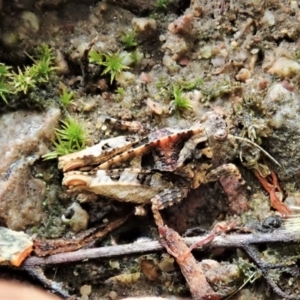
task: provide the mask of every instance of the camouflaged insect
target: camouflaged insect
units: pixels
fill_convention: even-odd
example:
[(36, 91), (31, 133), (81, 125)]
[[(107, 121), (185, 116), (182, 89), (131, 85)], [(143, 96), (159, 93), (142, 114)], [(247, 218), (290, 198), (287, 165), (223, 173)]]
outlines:
[(205, 114), (202, 121), (186, 129), (163, 128), (153, 132), (144, 138), (121, 136), (105, 140), (96, 145), (75, 153), (59, 157), (59, 166), (64, 172), (63, 185), (67, 186), (71, 192), (83, 193), (89, 192), (119, 201), (141, 204), (152, 203), (152, 208), (157, 225), (162, 225), (163, 223), (158, 210), (177, 202), (186, 196), (190, 188), (195, 189), (202, 183), (218, 180), (220, 176), (233, 175), (241, 178), (238, 169), (232, 164), (219, 165), (220, 155), (216, 161), (214, 154), (218, 151), (223, 154), (222, 148), (227, 142), (228, 133), (226, 121), (219, 113), (211, 112)]

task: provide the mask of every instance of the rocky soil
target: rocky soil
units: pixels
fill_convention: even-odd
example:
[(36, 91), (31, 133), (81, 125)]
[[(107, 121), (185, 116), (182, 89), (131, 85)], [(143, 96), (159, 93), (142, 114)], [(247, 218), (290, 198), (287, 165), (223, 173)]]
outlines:
[[(217, 222), (237, 220), (239, 224), (255, 228), (268, 217), (281, 215), (270, 203), (270, 196), (253, 173), (266, 177), (272, 171), (277, 175), (282, 191), (276, 190), (277, 196), (294, 212), (299, 211), (300, 199), (299, 173), (300, 145), (300, 38), (300, 1), (274, 0), (262, 1), (190, 0), (79, 1), (73, 0), (27, 0), (11, 1), (1, 0), (0, 5), (0, 63), (4, 63), (15, 71), (33, 63), (30, 57), (38, 46), (45, 43), (52, 48), (55, 58), (55, 74), (40, 88), (18, 97), (11, 95), (6, 102), (0, 99), (0, 154), (0, 217), (2, 226), (24, 231), (33, 238), (73, 238), (78, 231), (107, 223), (128, 214), (135, 205), (98, 198), (96, 202), (82, 204), (80, 213), (85, 219), (84, 225), (72, 227), (61, 219), (62, 215), (72, 218), (68, 209), (77, 199), (61, 186), (62, 173), (58, 169), (56, 159), (45, 161), (41, 157), (53, 149), (53, 140), (60, 121), (70, 116), (81, 122), (88, 135), (87, 145), (93, 145), (105, 139), (120, 135), (145, 136), (155, 129), (166, 127), (186, 128), (200, 121), (205, 113), (214, 110), (225, 117), (230, 135), (247, 139), (263, 148), (269, 154), (264, 154), (256, 147), (233, 138), (226, 147), (214, 152), (214, 166), (232, 162), (238, 167), (246, 184), (241, 187), (232, 177), (209, 183), (191, 191), (184, 201), (163, 210), (162, 215), (166, 224), (182, 235), (196, 226), (200, 232), (212, 229)], [(178, 267), (171, 256), (161, 252), (137, 255), (67, 264), (63, 267), (50, 266), (45, 268), (45, 275), (52, 280), (62, 282), (69, 294), (80, 299), (120, 299), (125, 297), (160, 296), (169, 299), (190, 299), (190, 292)], [(231, 270), (227, 276), (211, 279), (215, 289), (234, 299), (283, 299), (266, 282), (246, 254), (238, 249), (207, 251), (195, 254), (197, 259), (212, 258)], [(150, 209), (145, 217), (135, 216), (96, 245), (101, 246), (131, 243), (141, 239), (158, 239), (158, 234)], [(87, 60), (90, 51), (121, 54), (126, 68), (113, 77), (98, 65)], [(274, 264), (291, 255), (290, 261), (298, 261), (298, 247), (264, 245), (259, 249), (266, 262)], [(299, 270), (284, 268), (273, 274), (281, 288), (290, 294), (299, 292)], [(60, 96), (63, 89), (73, 92), (73, 101), (68, 105), (61, 105)], [(185, 107), (179, 105), (174, 94), (176, 87), (189, 105)], [(138, 127), (120, 127), (115, 120), (138, 122)], [(131, 44), (124, 39), (133, 33)], [(108, 115), (115, 122), (107, 122)]]

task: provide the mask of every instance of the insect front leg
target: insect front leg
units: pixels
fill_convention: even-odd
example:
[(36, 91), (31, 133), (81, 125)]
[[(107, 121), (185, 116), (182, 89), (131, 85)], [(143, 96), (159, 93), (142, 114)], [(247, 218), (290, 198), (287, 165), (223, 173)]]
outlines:
[(225, 164), (218, 167), (207, 173), (205, 177), (205, 183), (217, 181), (222, 177), (234, 177), (241, 183), (239, 184), (244, 184), (244, 181), (238, 169), (235, 165), (230, 163), (231, 164)]
[(157, 226), (161, 226), (165, 225), (160, 214), (159, 211), (160, 210), (168, 206), (172, 206), (174, 203), (179, 202), (184, 198), (186, 197), (188, 192), (188, 188), (184, 187), (173, 187), (159, 193), (154, 197), (151, 199), (152, 207), (152, 211), (154, 216), (155, 222)]

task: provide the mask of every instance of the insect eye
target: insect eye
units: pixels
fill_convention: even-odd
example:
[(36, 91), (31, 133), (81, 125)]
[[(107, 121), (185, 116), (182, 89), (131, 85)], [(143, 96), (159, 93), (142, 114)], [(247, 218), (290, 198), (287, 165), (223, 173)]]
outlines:
[(109, 144), (108, 143), (104, 143), (106, 144), (103, 144), (102, 149), (104, 151), (110, 148), (111, 148)]
[(218, 129), (214, 135), (214, 139), (217, 141), (224, 141), (228, 138), (227, 137), (228, 134), (226, 129)]

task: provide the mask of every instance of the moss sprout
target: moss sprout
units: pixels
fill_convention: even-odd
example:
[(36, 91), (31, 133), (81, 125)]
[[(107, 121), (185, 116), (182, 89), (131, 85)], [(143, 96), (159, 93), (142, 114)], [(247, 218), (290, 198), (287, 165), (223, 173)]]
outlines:
[(112, 84), (113, 81), (116, 75), (120, 73), (124, 70), (130, 68), (124, 64), (123, 61), (126, 55), (122, 55), (119, 51), (115, 53), (108, 52), (108, 53), (101, 54), (96, 51), (90, 51), (89, 56), (90, 62), (93, 62), (98, 64), (104, 67), (104, 69), (102, 73), (102, 75), (106, 74), (110, 74), (110, 83)]
[(47, 45), (48, 44), (42, 43), (36, 50), (36, 54), (37, 60), (46, 60), (52, 62), (54, 62), (53, 61), (55, 57), (53, 53), (53, 52), (52, 48)]
[(201, 91), (203, 95), (202, 102), (209, 101), (210, 101), (216, 98), (223, 96), (224, 94), (228, 94), (232, 92), (233, 87), (231, 86), (230, 82), (226, 81), (221, 81), (223, 82), (217, 82), (210, 86), (203, 85), (201, 89)]
[(54, 73), (55, 69), (56, 68), (51, 65), (51, 61), (49, 59), (45, 59), (45, 58), (39, 61), (36, 61), (34, 65), (32, 66), (33, 70), (36, 74), (35, 73), (35, 78), (36, 78), (38, 82), (45, 82), (49, 81), (50, 76)]
[(97, 51), (93, 50), (89, 52), (89, 62), (91, 63), (95, 63), (101, 65), (103, 60), (103, 55)]
[(126, 32), (121, 35), (121, 41), (124, 46), (125, 49), (130, 49), (135, 48), (138, 44), (136, 40), (136, 32), (133, 30), (131, 31)]
[(10, 71), (11, 67), (9, 67), (2, 63), (0, 63), (0, 78), (4, 78), (6, 77), (6, 78), (11, 76)]
[(56, 68), (53, 66), (54, 56), (51, 48), (45, 44), (42, 44), (37, 48), (36, 53), (36, 58), (32, 57), (27, 54), (33, 61), (35, 63), (31, 66), (30, 71), (31, 75), (35, 78), (36, 81), (41, 83), (49, 81), (50, 77), (54, 72)]
[(73, 102), (74, 94), (74, 92), (70, 91), (69, 93), (66, 88), (63, 88), (62, 92), (59, 98), (61, 103), (64, 107), (66, 107)]
[(178, 111), (186, 109), (191, 109), (192, 107), (189, 99), (185, 96), (184, 96), (182, 88), (176, 85), (173, 86), (172, 95), (173, 99), (170, 104), (174, 109)]
[(176, 84), (182, 88), (182, 90), (186, 91), (190, 91), (196, 89), (200, 89), (204, 86), (203, 81), (201, 78), (197, 78), (197, 79), (189, 81), (187, 81), (183, 79), (177, 81)]
[(155, 5), (155, 7), (159, 10), (165, 10), (169, 7), (167, 6), (173, 1), (171, 0), (156, 0)]
[(239, 289), (230, 296), (232, 296), (242, 289), (246, 284), (251, 283), (251, 284), (255, 282), (257, 279), (261, 278), (262, 274), (260, 270), (252, 263), (250, 263), (240, 258), (238, 260), (234, 260), (235, 263), (237, 264), (240, 271), (244, 277), (244, 281), (242, 285), (238, 288)]
[(132, 61), (132, 64), (136, 65), (137, 64), (140, 62), (143, 56), (143, 54), (137, 50), (134, 51), (133, 50), (130, 54), (130, 57)]
[(111, 78), (110, 83), (112, 84), (113, 81), (116, 75), (122, 72), (123, 70), (128, 69), (130, 68), (122, 63), (125, 56), (120, 55), (119, 52), (113, 54), (111, 53), (104, 54), (105, 58), (105, 61), (102, 62), (102, 64), (105, 68), (102, 74), (106, 74), (109, 73)]
[(8, 95), (13, 93), (12, 88), (10, 82), (11, 73), (10, 72), (10, 67), (9, 67), (4, 64), (0, 63), (0, 97), (4, 102), (8, 103), (6, 98)]
[(35, 89), (39, 83), (44, 83), (49, 81), (51, 76), (55, 69), (53, 65), (53, 61), (54, 57), (51, 48), (44, 44), (42, 44), (36, 51), (36, 59), (26, 54), (32, 59), (33, 63), (31, 66), (27, 66), (23, 68), (18, 67), (16, 71), (12, 71), (11, 68), (0, 62), (0, 97), (8, 104), (7, 96), (10, 94), (16, 94), (21, 93), (26, 94), (30, 91)]
[(37, 83), (34, 69), (31, 67), (26, 67), (24, 71), (22, 71), (18, 66), (18, 71), (17, 73), (13, 72), (13, 78), (12, 84), (13, 88), (16, 93), (21, 92), (25, 94), (31, 89), (33, 89), (36, 87), (36, 83)]
[(119, 87), (116, 89), (116, 93), (121, 96), (124, 96), (125, 95), (125, 91), (123, 87)]
[(2, 79), (0, 79), (0, 97), (4, 102), (8, 103), (6, 97), (13, 92), (10, 89), (8, 84)]
[(46, 160), (53, 159), (66, 154), (72, 153), (85, 148), (86, 147), (86, 143), (88, 139), (88, 134), (83, 125), (74, 118), (68, 117), (65, 121), (61, 121), (62, 124), (61, 129), (56, 129), (56, 139), (53, 143), (54, 147), (53, 151), (46, 154), (42, 157)]
[(168, 83), (167, 79), (163, 76), (159, 76), (158, 79), (158, 80), (155, 84), (156, 89), (161, 90), (166, 90), (168, 87)]

